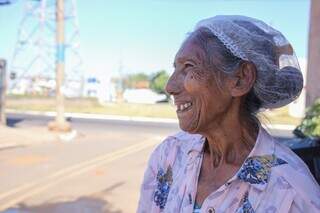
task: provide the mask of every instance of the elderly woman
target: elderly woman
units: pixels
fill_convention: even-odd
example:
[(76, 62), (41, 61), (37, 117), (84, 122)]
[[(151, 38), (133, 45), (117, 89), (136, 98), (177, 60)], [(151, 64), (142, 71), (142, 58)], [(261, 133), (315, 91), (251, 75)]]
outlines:
[(254, 212), (320, 212), (320, 189), (305, 164), (294, 153), (271, 137), (261, 125), (256, 116), (261, 109), (270, 109), (286, 105), (298, 97), (303, 87), (303, 79), (292, 46), (281, 33), (259, 20), (242, 16), (217, 16), (199, 22), (193, 32), (189, 34), (176, 55), (174, 63), (175, 70), (168, 82), (165, 90), (174, 97), (180, 127), (183, 131), (166, 139), (152, 153), (144, 178), (138, 210), (139, 213), (169, 212), (197, 213)]

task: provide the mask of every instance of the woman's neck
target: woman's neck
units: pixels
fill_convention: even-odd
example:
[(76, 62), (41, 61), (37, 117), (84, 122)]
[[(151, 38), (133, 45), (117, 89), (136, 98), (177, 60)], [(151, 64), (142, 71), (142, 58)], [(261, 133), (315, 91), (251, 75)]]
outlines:
[(232, 116), (227, 116), (217, 125), (212, 129), (210, 129), (203, 134), (206, 138), (206, 142), (204, 148), (205, 155), (209, 155), (211, 160), (213, 168), (219, 167), (223, 164), (228, 164), (241, 165), (243, 161), (247, 156), (253, 147), (257, 138), (258, 130), (257, 126), (252, 122), (240, 122), (240, 116), (236, 117), (231, 115)]

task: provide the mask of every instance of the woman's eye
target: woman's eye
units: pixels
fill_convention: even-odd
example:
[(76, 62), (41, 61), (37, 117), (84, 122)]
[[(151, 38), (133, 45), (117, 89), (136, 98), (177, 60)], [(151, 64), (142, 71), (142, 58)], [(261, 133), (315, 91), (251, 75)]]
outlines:
[(194, 64), (190, 63), (186, 63), (185, 65), (185, 69), (186, 68), (194, 67)]

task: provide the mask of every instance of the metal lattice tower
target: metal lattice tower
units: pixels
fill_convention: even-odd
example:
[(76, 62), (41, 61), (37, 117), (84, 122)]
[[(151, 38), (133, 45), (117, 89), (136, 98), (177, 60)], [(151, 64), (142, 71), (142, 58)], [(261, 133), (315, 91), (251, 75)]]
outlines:
[[(11, 74), (10, 91), (13, 91), (21, 86), (21, 81), (31, 80), (30, 79), (38, 78), (55, 81), (55, 63), (61, 56), (58, 52), (56, 42), (56, 0), (25, 0), (25, 9), (23, 18), (18, 31), (18, 39), (15, 48), (11, 66)], [(65, 42), (63, 48), (65, 48), (65, 75), (63, 87), (65, 93), (71, 92), (73, 96), (82, 96), (84, 73), (82, 67), (82, 59), (80, 54), (79, 29), (76, 10), (76, 4), (75, 0), (64, 0)]]

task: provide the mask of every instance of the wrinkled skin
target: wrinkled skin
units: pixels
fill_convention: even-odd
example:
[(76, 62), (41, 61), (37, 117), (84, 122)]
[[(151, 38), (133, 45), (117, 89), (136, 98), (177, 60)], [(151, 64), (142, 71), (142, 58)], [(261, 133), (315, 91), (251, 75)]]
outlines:
[(204, 63), (204, 52), (191, 37), (185, 41), (176, 55), (174, 64), (175, 70), (168, 82), (166, 88), (167, 92), (174, 97), (174, 101), (177, 106), (177, 114), (179, 121), (180, 128), (186, 132), (200, 134), (206, 137), (206, 141), (200, 173), (198, 178), (196, 202), (201, 205), (205, 198), (229, 180), (236, 173), (254, 145), (258, 132), (254, 129), (244, 125), (246, 119), (241, 110), (241, 105), (243, 98), (251, 89), (255, 80), (255, 68), (249, 63), (244, 63), (237, 71), (235, 76), (231, 77), (223, 77), (222, 81), (217, 81), (217, 70), (207, 68)]
[(192, 133), (204, 133), (219, 124), (222, 118), (230, 107), (232, 97), (224, 88), (220, 88), (216, 80), (215, 73), (205, 68), (202, 58), (204, 53), (197, 45), (191, 41), (186, 41), (176, 55), (174, 66), (175, 66), (175, 70), (168, 82), (166, 89), (169, 94), (173, 95), (175, 103), (178, 106), (187, 102), (191, 102), (192, 105), (190, 110), (183, 112), (176, 111), (179, 120), (180, 128), (185, 131)]

